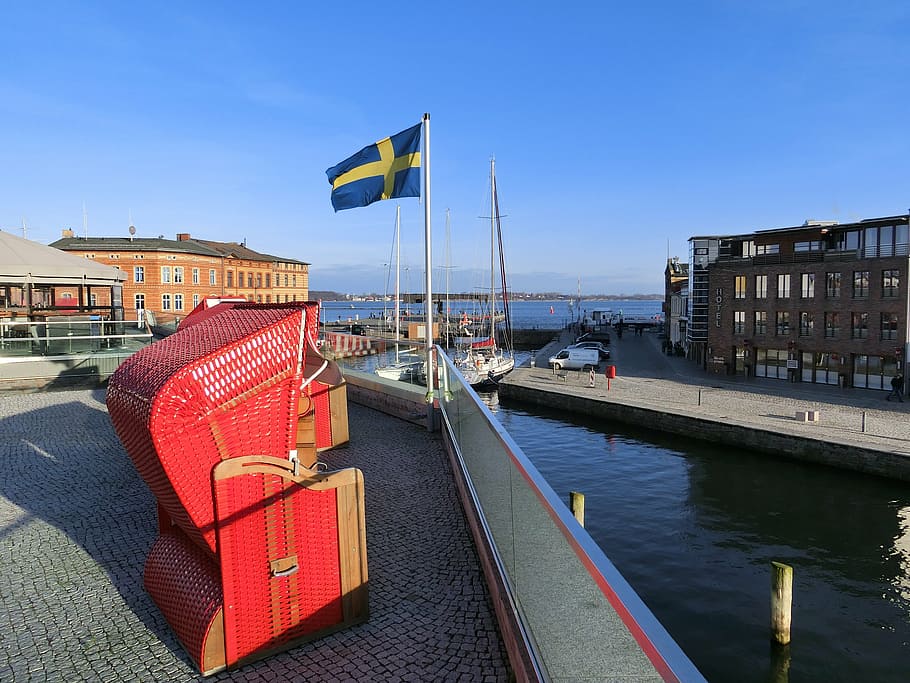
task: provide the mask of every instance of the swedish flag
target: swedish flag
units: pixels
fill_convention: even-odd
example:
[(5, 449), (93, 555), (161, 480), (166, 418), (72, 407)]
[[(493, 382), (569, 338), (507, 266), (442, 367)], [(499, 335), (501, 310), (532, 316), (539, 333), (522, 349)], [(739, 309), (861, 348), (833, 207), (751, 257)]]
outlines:
[(421, 158), (420, 149), (421, 123), (366, 147), (347, 159), (325, 171), (332, 186), (331, 200), (335, 211), (365, 206), (379, 200), (401, 197), (420, 197), (420, 174)]

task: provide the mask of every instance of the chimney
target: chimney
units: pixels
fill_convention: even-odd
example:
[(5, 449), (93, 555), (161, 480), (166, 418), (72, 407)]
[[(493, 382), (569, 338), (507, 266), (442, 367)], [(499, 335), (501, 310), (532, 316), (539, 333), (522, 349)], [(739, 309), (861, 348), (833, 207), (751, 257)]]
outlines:
[(62, 238), (73, 238), (74, 236), (74, 232), (71, 228), (66, 228), (62, 230)]
[(186, 241), (190, 240), (191, 236), (190, 233), (179, 233), (176, 235), (177, 241)]

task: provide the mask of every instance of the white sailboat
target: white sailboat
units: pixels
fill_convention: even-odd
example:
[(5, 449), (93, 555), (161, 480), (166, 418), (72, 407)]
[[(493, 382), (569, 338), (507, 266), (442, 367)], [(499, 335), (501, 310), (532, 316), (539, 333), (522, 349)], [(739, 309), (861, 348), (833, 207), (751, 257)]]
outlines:
[(375, 374), (387, 379), (412, 383), (416, 382), (425, 383), (426, 379), (425, 370), (426, 359), (418, 349), (409, 349), (402, 353), (400, 349), (400, 326), (401, 322), (400, 307), (400, 205), (396, 209), (395, 238), (396, 261), (395, 300), (395, 362), (375, 368)]
[[(481, 330), (489, 335), (471, 342), (465, 350), (464, 355), (456, 360), (456, 364), (468, 383), (474, 387), (494, 385), (504, 376), (513, 369), (515, 363), (512, 351), (510, 305), (506, 280), (504, 257), (502, 251), (502, 235), (495, 172), (495, 159), (491, 159), (491, 220), (489, 320), (489, 327)], [(495, 287), (497, 253), (498, 257), (502, 291), (502, 307), (504, 330), (500, 331), (497, 327), (496, 286)]]

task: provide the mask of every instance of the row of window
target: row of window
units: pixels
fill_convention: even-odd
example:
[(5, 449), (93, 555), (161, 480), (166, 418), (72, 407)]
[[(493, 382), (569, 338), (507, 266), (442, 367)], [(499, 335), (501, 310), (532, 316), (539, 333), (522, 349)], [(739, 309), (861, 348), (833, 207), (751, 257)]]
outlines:
[[(896, 269), (887, 269), (882, 271), (881, 280), (881, 289), (882, 297), (897, 297), (900, 289), (900, 271)], [(854, 298), (867, 298), (870, 293), (871, 274), (869, 270), (853, 271), (852, 292)], [(837, 298), (841, 297), (842, 277), (841, 272), (827, 272), (825, 276), (825, 297), (830, 298)], [(800, 278), (800, 298), (810, 299), (815, 297), (816, 285), (816, 273), (801, 273)], [(791, 273), (777, 274), (776, 298), (785, 299), (791, 297)], [(754, 299), (768, 299), (768, 275), (754, 275)], [(745, 299), (747, 295), (747, 276), (741, 275), (734, 278), (734, 299)]]
[[(254, 273), (250, 272), (238, 271), (237, 283), (237, 287), (243, 288), (246, 281), (246, 288), (254, 288)], [(297, 275), (285, 273), (283, 277), (284, 287), (297, 287)], [(234, 287), (234, 272), (229, 270), (226, 273), (226, 286), (230, 288)], [(263, 288), (263, 273), (255, 273), (255, 288)], [(266, 289), (271, 289), (271, 273), (264, 273), (264, 285)], [(276, 274), (275, 279), (275, 287), (281, 287), (281, 274)]]
[[(244, 281), (247, 288), (253, 288), (255, 275), (255, 288), (261, 288), (270, 289), (272, 285), (271, 273), (264, 273), (264, 281), (262, 273), (238, 271), (238, 287), (244, 287)], [(185, 282), (185, 268), (181, 266), (162, 266), (160, 283), (165, 284), (181, 284)], [(133, 272), (133, 283), (145, 283), (145, 266), (135, 266)], [(284, 273), (284, 287), (297, 287), (297, 276)], [(191, 268), (191, 283), (198, 286), (201, 282), (201, 273), (199, 268)], [(208, 283), (213, 286), (217, 285), (217, 269), (208, 269)], [(234, 271), (226, 271), (226, 286), (231, 289), (234, 285)], [(281, 287), (281, 276), (276, 274), (275, 281), (275, 287)]]
[[(879, 324), (879, 340), (898, 340), (898, 315), (894, 313), (881, 313)], [(869, 312), (850, 313), (850, 339), (866, 339), (869, 335)], [(825, 312), (823, 316), (824, 334), (825, 338), (835, 338), (840, 335), (841, 317), (840, 312)], [(807, 337), (814, 335), (815, 325), (815, 314), (811, 312), (799, 312), (798, 317), (798, 328), (799, 336)], [(775, 315), (775, 334), (779, 336), (788, 336), (791, 331), (790, 311), (778, 311)], [(752, 333), (757, 336), (768, 334), (768, 313), (764, 311), (754, 311)], [(733, 330), (734, 334), (746, 334), (746, 311), (734, 311), (734, 321)]]
[[(181, 284), (185, 282), (185, 268), (181, 266), (163, 266), (161, 269), (161, 283), (166, 284)], [(145, 266), (134, 266), (133, 279), (134, 283), (145, 283)], [(201, 273), (199, 268), (191, 268), (191, 280), (192, 284), (197, 285), (201, 283)], [(217, 273), (216, 269), (209, 269), (208, 274), (209, 285), (213, 286), (217, 284)]]
[[(163, 293), (161, 296), (161, 311), (181, 311), (185, 310), (185, 301), (183, 293)], [(146, 296), (142, 293), (136, 293), (134, 296), (134, 306), (137, 310), (146, 308)], [(297, 294), (293, 295), (282, 295), (278, 295), (274, 298), (276, 303), (288, 303), (297, 301)], [(272, 303), (272, 296), (267, 294), (263, 298), (263, 295), (257, 295), (255, 301), (258, 303)], [(192, 308), (195, 308), (200, 303), (201, 295), (195, 292), (192, 296)], [(91, 305), (95, 305), (94, 300), (94, 295), (92, 295), (93, 299)], [(249, 301), (253, 301), (253, 297), (249, 297)]]

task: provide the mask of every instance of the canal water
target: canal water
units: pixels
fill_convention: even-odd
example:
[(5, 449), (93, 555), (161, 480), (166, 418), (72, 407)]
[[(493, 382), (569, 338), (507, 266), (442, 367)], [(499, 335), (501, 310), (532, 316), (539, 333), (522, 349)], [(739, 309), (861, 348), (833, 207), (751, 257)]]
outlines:
[[(495, 415), (564, 501), (572, 490), (585, 493), (586, 529), (709, 681), (739, 683), (777, 681), (804, 682), (859, 681), (896, 683), (910, 680), (910, 485), (683, 439), (517, 404), (505, 404), (486, 394)], [(794, 566), (792, 644), (784, 650), (770, 643), (770, 562), (776, 560)], [(789, 667), (789, 678), (778, 675)]]

